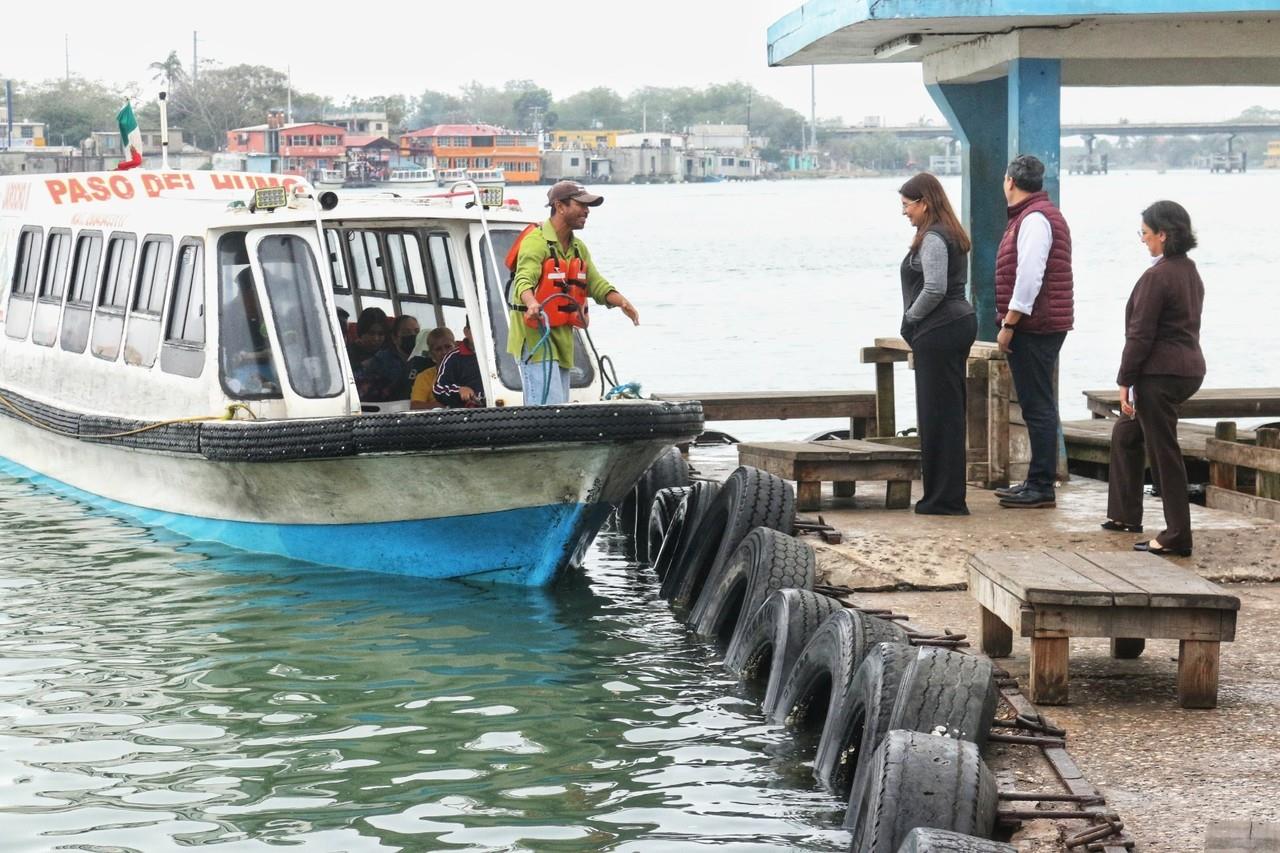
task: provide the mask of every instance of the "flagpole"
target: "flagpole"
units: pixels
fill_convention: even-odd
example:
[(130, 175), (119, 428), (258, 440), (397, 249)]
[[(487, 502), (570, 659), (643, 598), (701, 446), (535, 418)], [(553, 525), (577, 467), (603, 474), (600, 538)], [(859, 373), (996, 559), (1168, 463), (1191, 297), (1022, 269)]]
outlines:
[(167, 123), (167, 92), (162, 90), (159, 94), (159, 101), (161, 144), (161, 165), (162, 169), (169, 170), (168, 156), (169, 144), (169, 139)]

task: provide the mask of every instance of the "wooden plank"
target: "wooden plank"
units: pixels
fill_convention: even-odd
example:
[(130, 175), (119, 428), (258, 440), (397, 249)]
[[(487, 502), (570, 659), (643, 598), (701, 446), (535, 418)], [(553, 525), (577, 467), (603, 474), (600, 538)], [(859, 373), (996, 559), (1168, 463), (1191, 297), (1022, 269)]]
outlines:
[(1009, 405), (1012, 388), (1011, 376), (1006, 362), (992, 362), (987, 384), (988, 452), (988, 486), (1003, 486), (1009, 484)]
[(1128, 552), (1075, 552), (1081, 557), (1115, 576), (1120, 580), (1147, 593), (1150, 597), (1149, 607), (1187, 607), (1239, 610), (1239, 598), (1229, 594), (1221, 587), (1164, 559), (1152, 560), (1151, 555), (1129, 551)]
[(863, 481), (895, 481), (920, 479), (920, 465), (918, 460), (861, 460), (851, 458), (837, 461), (825, 460), (812, 461), (804, 459), (794, 461), (795, 478), (814, 479), (829, 482), (844, 480)]
[(1280, 473), (1280, 448), (1247, 445), (1215, 438), (1206, 439), (1206, 456), (1211, 461), (1272, 473)]
[(906, 509), (910, 507), (911, 497), (911, 480), (888, 480), (886, 484), (886, 492), (885, 505), (887, 509)]
[[(1183, 418), (1217, 418), (1266, 417), (1280, 415), (1280, 388), (1265, 387), (1261, 388), (1235, 388), (1201, 389), (1179, 407), (1179, 416)], [(1119, 391), (1115, 388), (1083, 391), (1090, 410), (1114, 417), (1119, 412)]]
[(1182, 708), (1213, 708), (1217, 706), (1220, 643), (1214, 642), (1182, 640), (1179, 649), (1177, 682), (1179, 702)]
[(1011, 592), (997, 583), (970, 564), (968, 571), (968, 589), (972, 597), (985, 609), (990, 611), (1013, 630), (1021, 631), (1024, 622), (1029, 623), (1029, 618), (1024, 620), (1024, 602)]
[(705, 420), (783, 420), (797, 418), (875, 418), (875, 391), (821, 391), (660, 393), (653, 395), (655, 399), (672, 402), (702, 401)]
[(1098, 554), (1085, 552), (1050, 551), (1050, 555), (1071, 570), (1094, 581), (1113, 594), (1113, 603), (1118, 606), (1150, 606), (1150, 595), (1146, 590), (1108, 568), (1105, 560), (1101, 562), (1094, 559)]
[(857, 455), (859, 458), (875, 461), (909, 459), (919, 459), (921, 453), (918, 449), (890, 444), (856, 439), (830, 439), (812, 443), (822, 448), (838, 450)]
[[(1224, 489), (1236, 490), (1237, 486), (1237, 470), (1235, 466), (1220, 462), (1211, 462), (1209, 466), (1210, 488), (1215, 486)], [(1237, 427), (1235, 423), (1230, 421), (1219, 421), (1215, 426), (1214, 438), (1226, 442), (1234, 442), (1237, 437)]]
[(1230, 610), (1190, 608), (1112, 607), (1075, 607), (1066, 605), (1038, 604), (1022, 621), (1019, 632), (1021, 636), (1028, 637), (1045, 633), (1077, 637), (1165, 639), (1187, 639), (1224, 642), (1234, 640), (1236, 613)]
[(879, 349), (904, 352), (911, 352), (910, 347), (902, 337), (878, 337), (873, 340), (874, 346)]
[(819, 509), (821, 505), (821, 481), (815, 480), (796, 480), (796, 509), (800, 511), (813, 511)]
[(860, 363), (890, 364), (908, 361), (908, 352), (904, 350), (898, 350), (875, 346), (860, 348)]
[(1023, 601), (1035, 605), (1042, 603), (1077, 606), (1105, 607), (1114, 605), (1114, 595), (1109, 589), (1063, 564), (1044, 551), (985, 551), (971, 555), (969, 565), (1007, 589)]
[(1280, 521), (1280, 501), (1270, 500), (1212, 485), (1206, 486), (1206, 503), (1208, 507), (1248, 516)]

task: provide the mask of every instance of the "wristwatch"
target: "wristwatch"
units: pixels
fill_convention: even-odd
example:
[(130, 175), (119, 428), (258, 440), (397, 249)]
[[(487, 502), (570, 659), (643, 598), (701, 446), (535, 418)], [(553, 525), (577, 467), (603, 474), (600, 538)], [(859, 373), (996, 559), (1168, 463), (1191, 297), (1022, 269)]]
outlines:
[(1002, 328), (1005, 329), (1012, 330), (1016, 329), (1016, 324), (1011, 324), (1006, 322), (1002, 322)]

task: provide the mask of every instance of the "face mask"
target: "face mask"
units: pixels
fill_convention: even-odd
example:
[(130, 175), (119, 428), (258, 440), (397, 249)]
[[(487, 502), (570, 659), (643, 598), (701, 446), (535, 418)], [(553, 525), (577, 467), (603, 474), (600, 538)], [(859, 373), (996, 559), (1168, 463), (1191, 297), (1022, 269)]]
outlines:
[(400, 347), (402, 351), (408, 353), (412, 351), (417, 335), (403, 335), (400, 339)]

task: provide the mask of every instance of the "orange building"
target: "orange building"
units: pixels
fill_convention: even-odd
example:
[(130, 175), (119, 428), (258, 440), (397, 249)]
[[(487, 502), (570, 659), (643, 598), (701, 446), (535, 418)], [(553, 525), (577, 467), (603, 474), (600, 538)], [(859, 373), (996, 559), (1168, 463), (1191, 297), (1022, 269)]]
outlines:
[(541, 180), (541, 163), (537, 136), (503, 129), (490, 125), (466, 124), (450, 124), (425, 128), (400, 135), (400, 156), (420, 162), (430, 162), (425, 158), (434, 157), (437, 172), (452, 169), (503, 169), (506, 182), (510, 184), (535, 184)]
[[(285, 124), (279, 114), (274, 111), (269, 115), (268, 124), (237, 128), (227, 132), (227, 152), (245, 155), (251, 171), (266, 171), (305, 176), (317, 169), (335, 169), (346, 156), (345, 129), (336, 126), (316, 123)], [(263, 161), (258, 165), (252, 165), (255, 161)]]

